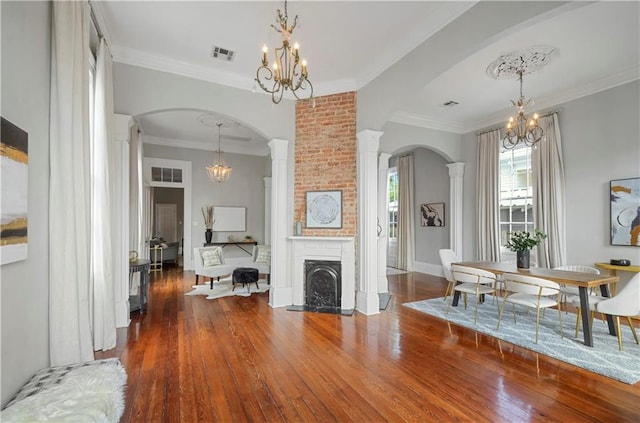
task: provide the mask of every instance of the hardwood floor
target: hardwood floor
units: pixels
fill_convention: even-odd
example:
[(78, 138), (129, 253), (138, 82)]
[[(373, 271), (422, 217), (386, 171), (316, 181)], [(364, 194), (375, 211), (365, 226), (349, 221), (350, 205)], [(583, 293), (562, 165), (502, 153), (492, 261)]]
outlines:
[(121, 422), (198, 422), (289, 421), (293, 422), (334, 421), (381, 422), (385, 421), (564, 422), (637, 422), (640, 415), (640, 383), (630, 386), (539, 355), (540, 373), (536, 373), (536, 353), (502, 342), (503, 358), (494, 339), (451, 324), (451, 333), (446, 323), (402, 306), (404, 302), (441, 296), (445, 288), (444, 279), (417, 273), (389, 277), (392, 298), (388, 308), (379, 315), (367, 317), (358, 313), (349, 316), (287, 311), (283, 308), (273, 309), (268, 306), (268, 293), (208, 300), (203, 296), (184, 296), (195, 282), (194, 274), (174, 268), (152, 274), (149, 307), (145, 314), (133, 313), (130, 327), (119, 329), (117, 349), (96, 354), (96, 358), (119, 357), (127, 370), (126, 408)]

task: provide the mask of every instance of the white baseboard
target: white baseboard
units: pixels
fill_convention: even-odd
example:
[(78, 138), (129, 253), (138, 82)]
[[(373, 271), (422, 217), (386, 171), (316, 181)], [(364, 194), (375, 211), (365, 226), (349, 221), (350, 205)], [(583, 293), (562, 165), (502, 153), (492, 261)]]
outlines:
[(431, 275), (437, 276), (444, 277), (444, 273), (441, 265), (415, 261), (413, 267), (414, 271)]

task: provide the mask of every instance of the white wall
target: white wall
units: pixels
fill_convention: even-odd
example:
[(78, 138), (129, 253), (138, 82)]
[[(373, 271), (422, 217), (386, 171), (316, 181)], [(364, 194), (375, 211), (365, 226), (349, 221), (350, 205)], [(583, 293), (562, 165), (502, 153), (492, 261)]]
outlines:
[[(49, 156), (49, 102), (50, 80), (50, 4), (45, 2), (0, 2), (2, 41), (2, 116), (28, 133), (29, 170), (28, 181), (28, 260), (0, 266), (1, 312), (1, 401), (3, 406), (38, 369), (49, 366), (49, 280), (48, 214)], [(12, 181), (1, 181), (6, 184)]]
[[(558, 105), (565, 168), (567, 216), (567, 263), (589, 265), (615, 258), (628, 258), (634, 263), (640, 263), (640, 247), (610, 246), (609, 182), (613, 179), (640, 177), (640, 141), (638, 121), (640, 114), (640, 81), (635, 81), (598, 93)], [(477, 138), (473, 132), (463, 136), (462, 157), (466, 164), (464, 191), (464, 234), (474, 234), (472, 240), (465, 235), (464, 248), (465, 259), (476, 259), (475, 231), (475, 179)]]
[[(213, 241), (225, 242), (230, 234), (236, 238), (243, 238), (247, 235), (251, 235), (259, 243), (264, 243), (264, 177), (269, 175), (265, 172), (266, 164), (271, 162), (270, 156), (264, 157), (224, 153), (224, 159), (233, 169), (233, 173), (227, 182), (221, 183), (212, 182), (209, 178), (205, 168), (214, 158), (214, 152), (199, 150), (144, 144), (144, 158), (148, 157), (190, 161), (192, 165), (192, 244), (190, 248), (202, 246), (205, 241), (204, 229), (201, 207), (205, 205), (224, 206), (241, 206), (247, 208), (247, 232), (222, 233), (214, 232)], [(235, 256), (245, 254), (241, 251), (225, 248), (225, 256)]]
[[(415, 261), (419, 263), (440, 264), (438, 250), (442, 248), (449, 248), (449, 236), (451, 221), (451, 216), (449, 196), (449, 169), (445, 166), (448, 162), (440, 155), (428, 149), (418, 148), (413, 151), (414, 157), (414, 196), (415, 206), (414, 210), (415, 222), (415, 236), (414, 240), (415, 246)], [(445, 203), (445, 227), (421, 227), (421, 212), (420, 205), (427, 203)]]

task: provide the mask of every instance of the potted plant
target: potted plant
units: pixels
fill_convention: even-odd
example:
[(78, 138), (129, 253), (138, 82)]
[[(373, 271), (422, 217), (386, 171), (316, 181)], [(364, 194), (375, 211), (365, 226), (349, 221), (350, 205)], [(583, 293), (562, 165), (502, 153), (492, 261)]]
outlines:
[(212, 237), (212, 228), (215, 221), (214, 215), (214, 211), (213, 206), (205, 206), (201, 208), (204, 221), (205, 229), (206, 227), (205, 234), (205, 238), (207, 244), (211, 243)]
[(533, 235), (530, 232), (522, 231), (509, 232), (510, 238), (506, 245), (509, 250), (516, 252), (517, 256), (517, 267), (519, 268), (528, 269), (530, 261), (530, 250), (534, 247), (540, 244), (543, 240), (547, 238), (546, 234), (538, 229), (535, 229)]

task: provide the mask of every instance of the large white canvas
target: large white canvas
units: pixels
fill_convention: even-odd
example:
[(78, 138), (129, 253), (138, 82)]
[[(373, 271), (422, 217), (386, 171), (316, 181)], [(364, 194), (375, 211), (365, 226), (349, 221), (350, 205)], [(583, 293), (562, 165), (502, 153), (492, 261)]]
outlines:
[(28, 136), (26, 132), (2, 118), (0, 169), (2, 184), (0, 203), (0, 264), (6, 264), (26, 259), (28, 251), (27, 246), (27, 219), (28, 209), (27, 205), (28, 193), (28, 152), (27, 148)]

